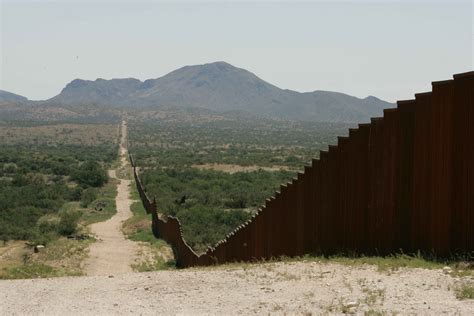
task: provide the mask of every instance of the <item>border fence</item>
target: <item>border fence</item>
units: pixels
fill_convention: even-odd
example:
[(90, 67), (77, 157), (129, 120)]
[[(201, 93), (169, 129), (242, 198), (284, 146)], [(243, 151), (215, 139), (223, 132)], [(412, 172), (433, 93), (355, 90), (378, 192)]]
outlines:
[(224, 239), (199, 256), (182, 239), (180, 220), (172, 217), (164, 217), (158, 213), (156, 201), (149, 198), (139, 178), (134, 160), (130, 156), (137, 188), (146, 211), (152, 216), (153, 235), (170, 243), (175, 250), (177, 265), (183, 267), (218, 264), (236, 261), (253, 261), (282, 256), (297, 256), (311, 253), (334, 254), (348, 252), (383, 255), (401, 251), (407, 253), (428, 252), (443, 256), (474, 251), (474, 72), (454, 75), (454, 79), (432, 83), (432, 92), (416, 94), (414, 100), (397, 101), (397, 108), (385, 110), (383, 118), (373, 118), (369, 124), (359, 124), (358, 128), (350, 129), (348, 137), (338, 137), (338, 143), (325, 151), (290, 182), (280, 188), (251, 219), (238, 227)]

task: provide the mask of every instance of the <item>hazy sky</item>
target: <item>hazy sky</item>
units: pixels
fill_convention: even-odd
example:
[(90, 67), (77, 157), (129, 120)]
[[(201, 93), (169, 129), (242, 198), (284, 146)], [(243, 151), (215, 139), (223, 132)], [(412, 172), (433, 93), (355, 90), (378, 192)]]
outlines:
[(261, 78), (280, 87), (300, 91), (327, 90), (338, 91), (361, 97), (374, 95), (390, 101), (411, 98), (414, 93), (430, 90), (430, 81), (449, 79), (453, 73), (473, 70), (473, 6), (471, 1), (237, 1), (91, 1), (1, 0), (1, 40), (0, 89), (23, 95), (31, 99), (46, 99), (58, 94), (67, 83), (76, 78), (89, 79), (134, 77), (140, 79), (156, 78), (185, 65), (224, 61), (253, 72)]

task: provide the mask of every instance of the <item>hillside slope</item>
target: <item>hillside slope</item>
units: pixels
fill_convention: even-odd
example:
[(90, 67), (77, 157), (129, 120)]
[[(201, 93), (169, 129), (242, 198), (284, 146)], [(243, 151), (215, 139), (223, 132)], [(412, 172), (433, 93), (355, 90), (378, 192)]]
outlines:
[(27, 98), (10, 92), (2, 90), (0, 90), (0, 104), (3, 103), (22, 102), (27, 102), (28, 100)]

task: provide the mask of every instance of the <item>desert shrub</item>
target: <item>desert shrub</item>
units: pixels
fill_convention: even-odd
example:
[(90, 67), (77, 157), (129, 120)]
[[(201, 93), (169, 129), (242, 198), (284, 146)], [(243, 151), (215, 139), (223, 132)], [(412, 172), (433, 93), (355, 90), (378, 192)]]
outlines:
[(50, 231), (46, 233), (40, 233), (39, 231), (33, 230), (35, 231), (32, 231), (31, 235), (28, 239), (29, 243), (33, 244), (34, 245), (46, 245), (59, 237), (56, 231)]
[(102, 186), (106, 183), (108, 178), (106, 172), (98, 162), (92, 161), (87, 161), (82, 164), (76, 169), (71, 173), (71, 178), (75, 181), (82, 185), (87, 186), (98, 187)]
[(4, 221), (0, 221), (0, 240), (1, 240), (5, 243), (11, 239), (13, 234), (11, 231), (11, 227), (8, 223)]
[(38, 231), (41, 234), (46, 234), (57, 233), (58, 231), (59, 224), (60, 220), (60, 218), (56, 216), (53, 217), (49, 216), (45, 216), (41, 218), (37, 221)]
[(93, 188), (88, 188), (84, 190), (83, 189), (81, 196), (81, 204), (80, 202), (81, 207), (88, 207), (93, 201), (97, 199), (98, 196), (97, 189)]
[(81, 213), (76, 211), (68, 211), (60, 213), (60, 220), (58, 226), (58, 232), (60, 235), (67, 236), (71, 235), (75, 233), (77, 229), (77, 225), (79, 220), (81, 216)]
[[(107, 161), (116, 157), (116, 146), (107, 147), (79, 146), (26, 146), (22, 144), (17, 144), (9, 146), (0, 144), (0, 169), (6, 177), (0, 179), (0, 240), (27, 240), (37, 243), (45, 243), (55, 238), (60, 234), (69, 234), (75, 230), (75, 215), (66, 214), (56, 223), (46, 223), (38, 220), (46, 215), (52, 215), (57, 214), (67, 202), (82, 200), (84, 188), (93, 185), (103, 185), (107, 179), (103, 165)], [(81, 182), (75, 180), (77, 185), (71, 187), (68, 175), (79, 166), (78, 178)], [(87, 205), (95, 199), (94, 188), (85, 194), (88, 200)]]
[(84, 190), (82, 187), (78, 186), (71, 190), (70, 197), (70, 199), (73, 201), (80, 201), (82, 198)]

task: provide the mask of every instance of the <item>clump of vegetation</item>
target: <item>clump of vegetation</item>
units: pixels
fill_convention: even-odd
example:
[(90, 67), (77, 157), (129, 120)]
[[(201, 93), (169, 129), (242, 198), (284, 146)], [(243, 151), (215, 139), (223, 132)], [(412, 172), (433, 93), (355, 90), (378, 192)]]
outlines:
[(54, 269), (54, 268), (48, 265), (40, 263), (28, 263), (26, 262), (22, 265), (9, 267), (4, 270), (3, 273), (0, 273), (0, 279), (22, 279), (29, 278), (48, 277), (61, 276), (60, 274), (58, 275)]
[[(5, 241), (10, 240), (28, 240), (34, 243), (44, 244), (59, 236), (74, 234), (81, 214), (72, 210), (63, 211), (64, 207), (79, 200), (87, 206), (97, 197), (97, 187), (103, 187), (107, 180), (105, 167), (116, 154), (111, 155), (114, 146), (107, 147), (67, 146), (60, 148), (53, 146), (24, 147), (20, 146), (0, 146), (0, 239)], [(50, 220), (39, 220), (46, 218)]]
[(178, 217), (183, 225), (183, 235), (188, 244), (195, 250), (199, 252), (206, 250), (208, 246), (213, 245), (236, 227), (247, 220), (258, 208), (264, 204), (265, 199), (272, 195), (279, 187), (280, 183), (284, 182), (290, 178), (294, 173), (285, 171), (273, 172), (264, 171), (248, 172), (241, 172), (230, 174), (219, 171), (185, 168), (181, 170), (173, 169), (159, 169), (147, 170), (143, 175), (143, 182), (152, 196), (156, 196), (158, 206), (163, 214)]
[(462, 300), (470, 299), (474, 299), (474, 284), (472, 283), (464, 283), (460, 285), (455, 289), (456, 298)]
[(86, 161), (71, 172), (71, 179), (75, 181), (79, 184), (86, 187), (88, 186), (95, 187), (99, 187), (103, 186), (106, 182), (108, 178), (106, 172), (98, 162), (92, 161)]
[(91, 203), (97, 199), (98, 195), (97, 189), (92, 187), (84, 190), (81, 190), (80, 201), (81, 202), (80, 204), (82, 208), (88, 207)]
[(58, 226), (58, 232), (60, 235), (67, 236), (73, 235), (77, 230), (77, 225), (79, 220), (81, 216), (81, 212), (64, 212), (60, 214), (60, 220)]

